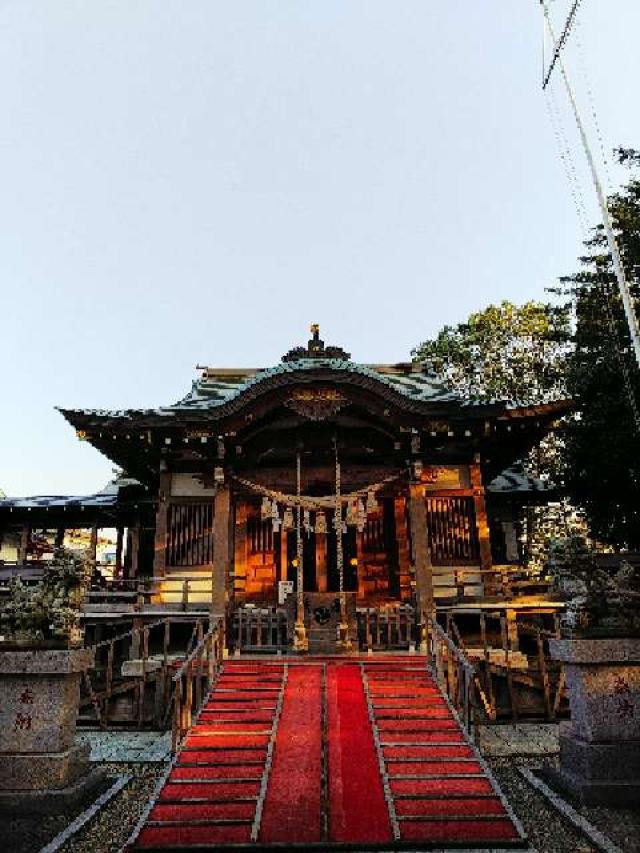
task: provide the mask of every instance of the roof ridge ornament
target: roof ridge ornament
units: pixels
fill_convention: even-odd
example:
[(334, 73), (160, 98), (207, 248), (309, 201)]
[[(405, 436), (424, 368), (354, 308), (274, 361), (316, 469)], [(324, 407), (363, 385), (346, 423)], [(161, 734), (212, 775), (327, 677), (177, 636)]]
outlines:
[(334, 346), (329, 346), (325, 347), (324, 341), (320, 339), (320, 325), (315, 323), (310, 325), (311, 337), (306, 348), (301, 346), (295, 347), (287, 352), (282, 358), (282, 362), (289, 362), (307, 359), (331, 359), (349, 361), (352, 355), (340, 347)]

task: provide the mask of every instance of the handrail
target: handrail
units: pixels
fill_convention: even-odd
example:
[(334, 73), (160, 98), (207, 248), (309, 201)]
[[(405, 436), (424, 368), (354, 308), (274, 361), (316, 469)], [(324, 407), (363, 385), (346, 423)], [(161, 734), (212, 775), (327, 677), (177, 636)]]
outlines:
[(476, 696), (480, 699), (488, 716), (492, 718), (492, 708), (484, 695), (476, 668), (433, 617), (427, 616), (430, 655), (436, 679), (441, 688), (447, 695), (451, 704), (458, 715), (460, 722), (472, 739), (477, 740), (479, 721), (479, 711)]
[(171, 620), (170, 617), (164, 617), (147, 624), (141, 627), (135, 627), (126, 632), (93, 644), (87, 647), (94, 650), (107, 646), (109, 646), (129, 637), (132, 637), (137, 634), (141, 634), (144, 629), (145, 628), (149, 630), (159, 625)]
[(224, 620), (219, 619), (211, 623), (207, 632), (203, 635), (201, 623), (199, 627), (199, 640), (172, 678), (174, 691), (173, 697), (172, 752), (176, 753), (184, 737), (191, 727), (194, 715), (200, 708), (219, 673), (222, 665), (224, 642)]

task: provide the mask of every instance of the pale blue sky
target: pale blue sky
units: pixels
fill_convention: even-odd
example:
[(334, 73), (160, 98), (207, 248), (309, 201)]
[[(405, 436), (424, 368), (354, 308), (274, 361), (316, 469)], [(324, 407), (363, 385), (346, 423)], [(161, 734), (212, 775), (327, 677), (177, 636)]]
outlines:
[[(417, 342), (494, 300), (544, 298), (544, 287), (575, 267), (580, 233), (540, 90), (541, 24), (537, 0), (228, 0), (96, 0), (0, 1), (0, 276), (2, 320), (2, 401), (0, 413), (0, 486), (9, 494), (84, 493), (102, 486), (112, 466), (90, 447), (79, 443), (53, 405), (113, 408), (160, 405), (182, 397), (196, 374), (195, 364), (270, 366), (291, 346), (306, 341), (309, 322), (320, 322), (325, 340), (342, 345), (361, 361), (403, 361)], [(606, 145), (640, 145), (638, 98), (640, 5), (636, 0), (584, 0), (581, 36)], [(557, 0), (558, 18), (568, 4)]]

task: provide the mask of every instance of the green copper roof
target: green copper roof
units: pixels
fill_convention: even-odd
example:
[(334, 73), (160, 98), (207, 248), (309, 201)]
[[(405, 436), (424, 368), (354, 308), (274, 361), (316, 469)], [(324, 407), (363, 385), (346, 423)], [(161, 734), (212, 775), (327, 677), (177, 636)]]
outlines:
[(456, 394), (450, 391), (431, 374), (425, 372), (412, 370), (405, 373), (383, 373), (378, 369), (343, 359), (306, 358), (293, 361), (283, 362), (271, 368), (259, 370), (252, 375), (237, 379), (224, 379), (218, 375), (204, 375), (193, 383), (191, 391), (183, 398), (176, 403), (159, 411), (176, 411), (209, 409), (231, 401), (249, 389), (258, 385), (273, 377), (281, 375), (305, 374), (325, 370), (363, 376), (384, 384), (406, 397), (420, 401), (455, 402), (461, 400)]

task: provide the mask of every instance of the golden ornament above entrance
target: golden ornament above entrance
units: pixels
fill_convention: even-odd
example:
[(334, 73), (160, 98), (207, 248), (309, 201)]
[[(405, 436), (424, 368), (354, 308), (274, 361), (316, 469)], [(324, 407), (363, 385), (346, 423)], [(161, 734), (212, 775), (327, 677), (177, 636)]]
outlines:
[(287, 406), (302, 416), (310, 420), (323, 420), (335, 416), (343, 406), (349, 402), (347, 397), (338, 390), (331, 388), (306, 388), (295, 390), (285, 402)]

